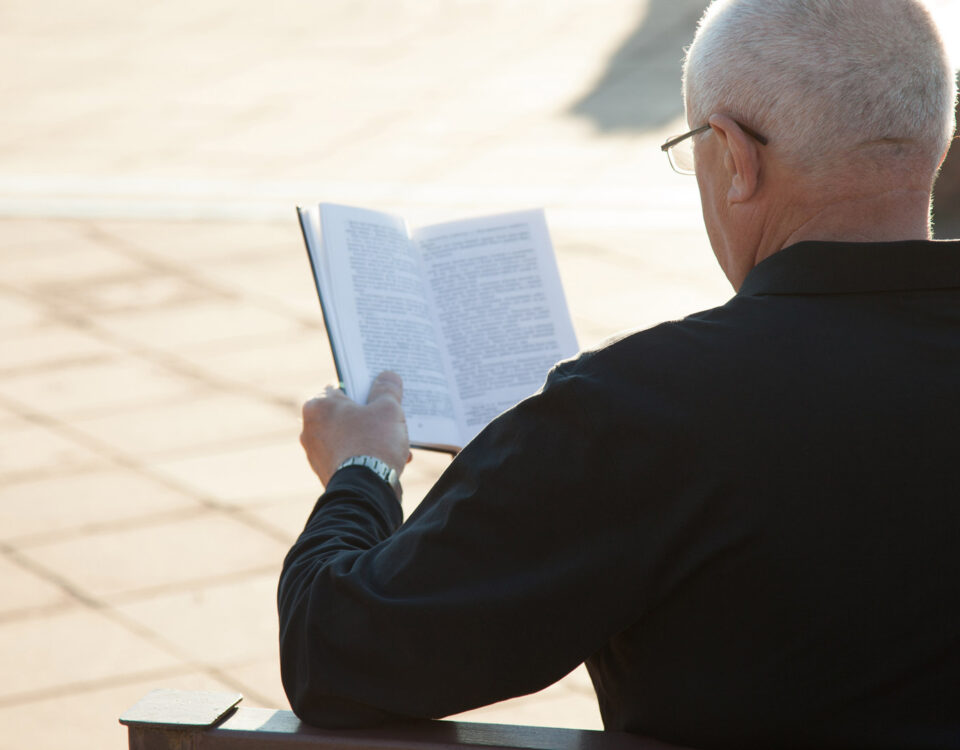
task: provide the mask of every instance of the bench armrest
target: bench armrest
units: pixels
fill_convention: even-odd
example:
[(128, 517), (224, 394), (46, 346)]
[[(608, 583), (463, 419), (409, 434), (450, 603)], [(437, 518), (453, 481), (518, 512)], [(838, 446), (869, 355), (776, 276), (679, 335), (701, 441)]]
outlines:
[(324, 730), (304, 724), (291, 711), (240, 707), (241, 694), (169, 690), (154, 690), (121, 716), (120, 723), (128, 726), (129, 750), (464, 750), (468, 748), (499, 748), (515, 750), (683, 750), (675, 746), (625, 733), (570, 729), (444, 721), (413, 720), (370, 729)]

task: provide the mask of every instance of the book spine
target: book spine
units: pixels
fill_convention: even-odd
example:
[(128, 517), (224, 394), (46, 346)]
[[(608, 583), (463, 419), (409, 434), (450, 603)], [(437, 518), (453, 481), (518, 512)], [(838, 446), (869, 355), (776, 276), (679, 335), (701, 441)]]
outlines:
[(320, 269), (318, 269), (314, 258), (314, 254), (311, 250), (310, 239), (310, 233), (306, 225), (308, 218), (307, 214), (298, 206), (296, 209), (299, 222), (318, 295), (323, 320), (338, 380), (338, 385), (341, 390), (345, 390), (345, 377), (332, 332), (331, 320), (328, 314), (319, 280)]

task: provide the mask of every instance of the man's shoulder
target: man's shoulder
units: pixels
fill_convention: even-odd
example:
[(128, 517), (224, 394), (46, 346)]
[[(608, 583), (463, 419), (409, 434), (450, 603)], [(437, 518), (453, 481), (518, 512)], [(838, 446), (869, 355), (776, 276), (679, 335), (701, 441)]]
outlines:
[(753, 301), (735, 297), (724, 305), (691, 314), (681, 319), (664, 322), (646, 329), (621, 332), (611, 337), (595, 348), (584, 351), (576, 358), (562, 363), (558, 370), (558, 375), (571, 377), (596, 371), (611, 372), (626, 368), (635, 373), (649, 369), (661, 371), (709, 361), (713, 358), (729, 359), (730, 347), (743, 343), (750, 333), (754, 316), (750, 311)]

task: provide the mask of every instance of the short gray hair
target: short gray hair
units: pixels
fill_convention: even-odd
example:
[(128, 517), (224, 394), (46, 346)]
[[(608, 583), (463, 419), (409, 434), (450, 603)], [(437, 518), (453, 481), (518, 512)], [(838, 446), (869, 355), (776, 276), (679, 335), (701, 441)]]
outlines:
[(779, 146), (787, 162), (816, 169), (868, 142), (896, 143), (896, 153), (929, 161), (935, 170), (954, 132), (955, 79), (940, 34), (926, 7), (918, 0), (715, 0), (704, 13), (684, 64), (684, 93), (690, 127), (698, 127), (713, 113), (724, 113), (753, 127)]

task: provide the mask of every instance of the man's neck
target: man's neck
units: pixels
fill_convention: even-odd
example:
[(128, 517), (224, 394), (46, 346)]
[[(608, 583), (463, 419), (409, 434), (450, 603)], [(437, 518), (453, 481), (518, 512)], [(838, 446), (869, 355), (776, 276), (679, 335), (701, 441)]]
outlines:
[(929, 192), (921, 189), (893, 189), (882, 192), (850, 197), (834, 200), (816, 209), (801, 223), (774, 244), (778, 245), (769, 254), (790, 245), (807, 240), (855, 242), (884, 242), (917, 239), (930, 239), (929, 209), (930, 201)]
[(788, 246), (803, 241), (848, 242), (885, 242), (931, 238), (929, 219), (931, 175), (903, 170), (874, 171), (870, 179), (851, 180), (848, 172), (813, 179), (782, 164), (772, 163), (766, 166), (765, 189), (755, 200), (732, 206), (729, 224), (739, 229), (732, 245), (727, 237), (720, 237), (718, 258), (733, 287), (738, 290), (749, 271), (759, 263)]

